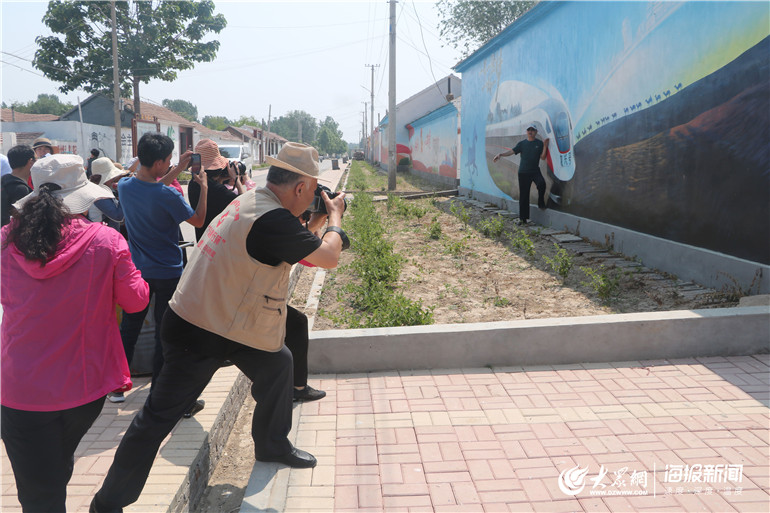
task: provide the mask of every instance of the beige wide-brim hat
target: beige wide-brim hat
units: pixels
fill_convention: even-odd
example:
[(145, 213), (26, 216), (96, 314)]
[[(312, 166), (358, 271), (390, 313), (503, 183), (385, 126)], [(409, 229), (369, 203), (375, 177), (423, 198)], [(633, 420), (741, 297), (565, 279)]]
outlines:
[(111, 192), (91, 182), (87, 178), (82, 158), (78, 155), (56, 154), (39, 159), (31, 168), (31, 175), (34, 191), (16, 202), (14, 206), (17, 210), (21, 210), (24, 204), (31, 199), (39, 195), (39, 189), (41, 185), (49, 183), (56, 185), (61, 188), (52, 193), (61, 198), (67, 210), (72, 214), (80, 214), (86, 212), (94, 202), (99, 199), (114, 197)]
[(32, 146), (33, 150), (42, 147), (46, 147), (53, 148), (53, 145), (51, 141), (47, 138), (43, 137), (36, 138), (33, 142)]
[(218, 146), (213, 140), (207, 139), (201, 139), (195, 147), (195, 153), (199, 153), (201, 156), (201, 163), (204, 170), (209, 170), (224, 169), (228, 167), (229, 161), (221, 155)]
[(92, 174), (96, 175), (100, 175), (99, 185), (103, 185), (108, 181), (125, 174), (125, 171), (116, 167), (109, 157), (101, 157), (93, 161), (91, 165)]
[(292, 142), (288, 142), (283, 145), (276, 158), (270, 157), (266, 157), (266, 161), (271, 165), (312, 178), (316, 178), (319, 176), (318, 153), (314, 147), (300, 143)]

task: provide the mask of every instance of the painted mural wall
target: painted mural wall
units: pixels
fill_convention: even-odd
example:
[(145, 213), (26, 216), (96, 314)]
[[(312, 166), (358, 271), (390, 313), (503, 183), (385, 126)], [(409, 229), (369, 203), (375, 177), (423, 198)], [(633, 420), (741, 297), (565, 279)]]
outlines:
[(592, 219), (762, 263), (770, 263), (770, 59), (770, 3), (766, 2), (542, 2), (505, 32), (456, 68), (463, 73), (461, 186), (495, 196), (518, 199), (518, 157), (504, 158), (493, 164), (492, 157), (524, 138), (527, 125), (536, 124), (541, 139), (549, 138), (548, 159), (540, 167), (549, 187), (549, 206)]
[(423, 172), (451, 178), (457, 178), (457, 110), (454, 105), (450, 104), (430, 114), (413, 122), (408, 126), (409, 132), (409, 147), (411, 154), (413, 168)]

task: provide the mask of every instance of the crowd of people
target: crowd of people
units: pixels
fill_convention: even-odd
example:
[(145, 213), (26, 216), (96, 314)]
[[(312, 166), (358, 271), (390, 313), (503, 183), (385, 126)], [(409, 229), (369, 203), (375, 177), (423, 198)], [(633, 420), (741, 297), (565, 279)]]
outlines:
[[(150, 393), (122, 439), (105, 480), (89, 507), (92, 512), (118, 512), (139, 498), (161, 442), (179, 421), (205, 407), (198, 398), (218, 368), (234, 364), (252, 381), (251, 394), (257, 400), (251, 427), (257, 461), (278, 462), (296, 468), (313, 468), (316, 458), (289, 443), (293, 401), (319, 400), (326, 394), (307, 385), (308, 318), (287, 304), (290, 267), (300, 261), (323, 268), (335, 268), (347, 237), (340, 227), (344, 206), (344, 193), (332, 199), (322, 192), (328, 214), (314, 213), (306, 223), (299, 220), (315, 197), (319, 172), (317, 150), (301, 143), (287, 143), (270, 163), (266, 186), (258, 188), (246, 177), (244, 168), (223, 158), (214, 140), (201, 140), (194, 151), (201, 156), (202, 172), (192, 174), (188, 204), (176, 177), (191, 164), (192, 151), (186, 151), (172, 167), (173, 140), (159, 133), (147, 133), (139, 139), (134, 173), (94, 151), (86, 166), (80, 156), (55, 154), (49, 140), (12, 148), (7, 154), (11, 171), (2, 177), (1, 301), (3, 306), (0, 399), (0, 429), (16, 480), (19, 500), (24, 511), (65, 511), (66, 488), (73, 471), (75, 448), (101, 412), (105, 400), (120, 403), (132, 386), (129, 368), (137, 339), (154, 295), (155, 346)], [(180, 222), (196, 227), (196, 241), (188, 261), (180, 244)], [(123, 310), (118, 324), (117, 306)]]

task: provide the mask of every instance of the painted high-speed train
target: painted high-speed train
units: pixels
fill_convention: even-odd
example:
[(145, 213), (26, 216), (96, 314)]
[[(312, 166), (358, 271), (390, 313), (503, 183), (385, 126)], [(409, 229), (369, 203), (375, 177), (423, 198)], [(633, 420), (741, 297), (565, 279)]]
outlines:
[(493, 156), (512, 148), (520, 141), (526, 138), (526, 128), (533, 124), (538, 130), (538, 137), (543, 140), (549, 139), (547, 159), (547, 174), (552, 182), (550, 196), (553, 201), (559, 205), (562, 201), (563, 185), (572, 179), (575, 173), (574, 140), (572, 121), (567, 105), (559, 95), (547, 95), (543, 90), (522, 82), (510, 81), (500, 85), (490, 108), (489, 121), (486, 128), (486, 149), (487, 165), (491, 176), (496, 185), (504, 192), (513, 197), (512, 192), (518, 189), (516, 174), (518, 174), (519, 156), (512, 156), (493, 163)]

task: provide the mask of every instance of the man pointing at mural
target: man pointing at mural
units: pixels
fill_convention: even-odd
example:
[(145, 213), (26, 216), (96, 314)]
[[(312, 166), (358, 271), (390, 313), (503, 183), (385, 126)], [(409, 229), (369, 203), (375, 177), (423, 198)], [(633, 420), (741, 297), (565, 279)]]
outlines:
[(527, 139), (521, 141), (512, 149), (494, 156), (493, 161), (496, 162), (502, 157), (521, 154), (518, 172), (520, 217), (520, 224), (527, 224), (529, 217), (529, 193), (532, 183), (536, 185), (538, 192), (538, 208), (546, 208), (545, 198), (546, 184), (539, 167), (539, 160), (545, 160), (549, 138), (544, 141), (536, 139), (537, 129), (533, 124), (527, 128)]

